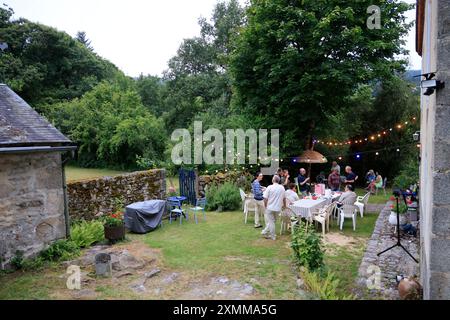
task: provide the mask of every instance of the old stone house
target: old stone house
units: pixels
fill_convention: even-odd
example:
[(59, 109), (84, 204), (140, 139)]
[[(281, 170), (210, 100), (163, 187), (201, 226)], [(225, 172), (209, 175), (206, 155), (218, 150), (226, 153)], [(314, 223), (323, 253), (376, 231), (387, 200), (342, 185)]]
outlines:
[(19, 254), (31, 258), (53, 241), (66, 237), (68, 230), (68, 216), (66, 203), (64, 170), (63, 165), (65, 154), (75, 148), (67, 138), (34, 110), (22, 99), (6, 85), (0, 85), (0, 269), (8, 268), (12, 258)]
[(422, 57), (422, 74), (436, 73), (434, 79), (445, 83), (445, 87), (439, 86), (432, 91), (428, 89), (423, 89), (421, 100), (421, 177), (420, 181), (421, 193), (420, 198), (421, 228), (421, 280), (424, 287), (424, 299), (450, 299), (450, 0), (417, 0), (417, 30), (416, 47), (417, 51)]

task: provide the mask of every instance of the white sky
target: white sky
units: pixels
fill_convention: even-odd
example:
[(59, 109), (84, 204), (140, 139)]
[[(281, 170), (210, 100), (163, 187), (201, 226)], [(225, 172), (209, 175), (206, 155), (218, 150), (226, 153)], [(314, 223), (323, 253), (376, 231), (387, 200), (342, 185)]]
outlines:
[[(200, 30), (197, 22), (200, 16), (209, 17), (217, 0), (129, 0), (125, 1), (111, 0), (5, 0), (2, 1), (14, 9), (16, 18), (20, 17), (54, 27), (73, 36), (79, 31), (85, 31), (95, 50), (99, 55), (109, 60), (130, 76), (137, 76), (141, 73), (145, 74), (160, 75), (167, 67), (167, 62), (176, 52), (183, 39), (198, 35)], [(411, 68), (420, 69), (421, 58), (415, 53), (415, 32), (413, 28), (408, 39), (408, 48), (410, 52)], [(411, 20), (415, 20), (415, 11), (410, 11), (409, 16)], [(416, 0), (405, 0), (411, 3)], [(240, 0), (242, 4), (246, 1)]]

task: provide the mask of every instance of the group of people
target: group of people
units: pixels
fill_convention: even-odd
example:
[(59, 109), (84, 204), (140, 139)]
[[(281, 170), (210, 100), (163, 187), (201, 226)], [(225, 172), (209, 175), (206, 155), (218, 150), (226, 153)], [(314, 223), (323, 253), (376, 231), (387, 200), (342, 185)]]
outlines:
[(380, 189), (383, 188), (383, 179), (381, 175), (377, 172), (371, 169), (366, 175), (366, 179), (368, 186), (364, 189), (368, 191), (369, 191), (373, 194), (375, 193), (376, 189)]
[[(289, 175), (285, 176), (283, 170), (277, 172), (277, 174), (273, 176), (271, 185), (266, 188), (262, 187), (260, 183), (263, 179), (263, 175), (260, 173), (257, 174), (255, 179), (252, 184), (252, 191), (256, 202), (255, 223), (255, 228), (261, 228), (263, 227), (260, 222), (260, 214), (264, 213), (265, 226), (261, 234), (268, 239), (276, 240), (275, 224), (277, 216), (289, 205), (299, 200), (300, 199), (296, 191), (296, 184), (289, 181)], [(278, 173), (283, 173), (283, 176), (282, 176)]]
[[(272, 179), (272, 184), (266, 188), (260, 184), (264, 177), (263, 174), (259, 172), (252, 183), (252, 192), (256, 203), (255, 222), (255, 228), (264, 228), (261, 224), (260, 217), (261, 213), (264, 213), (265, 227), (260, 234), (268, 239), (276, 240), (275, 224), (277, 216), (288, 206), (300, 200), (297, 189), (302, 196), (307, 196), (310, 191), (310, 179), (307, 175), (307, 171), (303, 168), (299, 169), (299, 174), (297, 178), (297, 183), (293, 183), (290, 179), (289, 171), (285, 169), (280, 168)], [(354, 185), (358, 178), (349, 165), (345, 169), (345, 176), (341, 178), (340, 167), (337, 162), (333, 162), (330, 175), (328, 177), (328, 185), (332, 191), (339, 191), (343, 182), (345, 185), (345, 190), (338, 201), (338, 206), (349, 204), (355, 204), (357, 196), (354, 190)]]

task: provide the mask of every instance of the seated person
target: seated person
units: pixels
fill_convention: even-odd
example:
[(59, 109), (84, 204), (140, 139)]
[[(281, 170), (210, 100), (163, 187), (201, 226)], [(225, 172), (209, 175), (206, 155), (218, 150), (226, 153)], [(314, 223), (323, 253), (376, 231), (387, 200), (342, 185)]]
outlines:
[(382, 189), (383, 187), (383, 177), (379, 174), (377, 174), (377, 176), (374, 182), (375, 184), (375, 188), (378, 189)]
[(300, 173), (298, 176), (299, 191), (302, 193), (303, 197), (305, 197), (308, 195), (309, 191), (309, 187), (308, 183), (310, 180), (310, 178), (306, 176), (307, 171), (303, 168), (300, 169)]
[(354, 191), (354, 189), (353, 185), (346, 185), (345, 190), (345, 191), (341, 196), (337, 202), (337, 206), (340, 207), (341, 207), (344, 205), (354, 205), (357, 200), (357, 195)]
[(296, 191), (296, 186), (294, 183), (290, 183), (289, 186), (288, 190), (286, 190), (285, 195), (287, 205), (289, 205), (295, 202), (300, 200), (300, 199)]
[(375, 184), (376, 176), (373, 170), (368, 170), (370, 171), (366, 174), (366, 178), (368, 186), (364, 189), (371, 192), (372, 193), (374, 193), (375, 189)]

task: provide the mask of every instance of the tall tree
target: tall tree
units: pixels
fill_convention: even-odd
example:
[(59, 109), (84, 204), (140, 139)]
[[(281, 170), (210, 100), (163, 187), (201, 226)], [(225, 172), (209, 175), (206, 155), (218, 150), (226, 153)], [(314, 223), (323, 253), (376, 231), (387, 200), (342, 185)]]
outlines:
[(91, 42), (87, 37), (86, 32), (82, 31), (78, 31), (76, 36), (76, 40), (82, 44), (87, 48), (92, 51), (94, 50), (92, 46), (91, 47)]
[[(179, 49), (176, 56), (169, 61), (169, 67), (164, 77), (166, 84), (163, 96), (163, 103), (166, 111), (164, 117), (168, 129), (184, 127), (189, 127), (195, 116), (213, 109), (217, 111), (218, 105), (225, 110), (229, 109), (232, 94), (231, 83), (228, 72), (229, 56), (233, 46), (233, 41), (244, 21), (244, 11), (236, 0), (218, 2), (214, 9), (211, 20), (200, 18), (199, 23), (201, 30), (200, 36), (184, 40)], [(217, 118), (211, 115), (205, 118), (212, 120)]]
[(0, 57), (0, 81), (9, 85), (34, 107), (45, 112), (46, 106), (56, 102), (69, 100), (81, 96), (103, 80), (119, 77), (123, 74), (110, 62), (101, 58), (82, 44), (65, 33), (41, 24), (31, 22), (25, 19), (12, 20), (12, 10), (0, 8), (0, 39), (8, 44), (8, 48)]
[[(234, 77), (234, 85), (237, 95), (237, 106), (242, 110), (259, 118), (265, 118), (264, 125), (269, 128), (280, 128), (283, 137), (282, 146), (294, 153), (310, 146), (310, 141), (318, 126), (330, 128), (329, 116), (346, 107), (346, 100), (360, 85), (369, 83), (376, 79), (388, 78), (404, 67), (406, 62), (394, 58), (407, 52), (403, 49), (404, 39), (411, 25), (405, 22), (405, 14), (412, 6), (400, 1), (388, 0), (363, 0), (359, 1), (341, 0), (253, 0), (247, 12), (248, 23), (242, 31), (231, 61), (231, 70)], [(381, 29), (368, 29), (367, 22), (369, 16), (367, 12), (368, 7), (375, 4), (381, 8)]]

